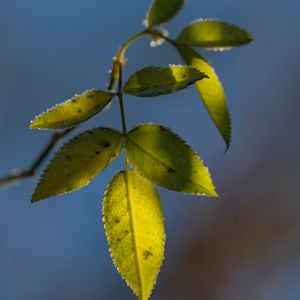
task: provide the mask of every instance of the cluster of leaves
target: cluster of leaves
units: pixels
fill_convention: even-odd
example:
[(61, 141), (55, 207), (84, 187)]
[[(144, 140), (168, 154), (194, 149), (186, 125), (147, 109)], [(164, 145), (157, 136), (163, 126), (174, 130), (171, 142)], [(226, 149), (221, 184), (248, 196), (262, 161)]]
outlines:
[[(79, 189), (87, 184), (113, 161), (125, 149), (125, 164), (124, 171), (119, 172), (111, 181), (106, 189), (103, 202), (103, 220), (110, 250), (115, 266), (139, 299), (149, 299), (153, 287), (163, 259), (165, 236), (163, 216), (160, 200), (153, 184), (175, 191), (198, 195), (217, 196), (210, 174), (200, 158), (183, 140), (166, 127), (152, 123), (138, 125), (127, 133), (123, 103), (123, 93), (140, 97), (152, 97), (175, 92), (194, 84), (211, 117), (229, 147), (231, 132), (230, 120), (223, 88), (213, 68), (202, 55), (195, 51), (192, 46), (215, 50), (226, 49), (245, 44), (252, 40), (251, 36), (245, 31), (233, 25), (215, 20), (197, 20), (183, 29), (176, 39), (172, 40), (167, 35), (165, 29), (157, 27), (171, 19), (183, 6), (185, 0), (155, 0), (150, 7), (145, 22), (146, 30), (132, 38), (122, 46), (114, 62), (109, 90), (90, 90), (50, 109), (35, 118), (29, 127), (37, 129), (58, 129), (75, 127), (103, 110), (115, 97), (119, 97), (123, 128), (123, 132), (108, 128), (97, 128), (83, 132), (65, 144), (54, 157), (45, 170), (32, 197), (32, 202)], [(131, 42), (146, 33), (153, 38), (152, 44), (159, 44), (166, 40), (178, 50), (187, 65), (170, 65), (166, 67), (149, 67), (142, 69), (131, 75), (126, 83), (122, 87), (122, 70), (124, 53)], [(114, 84), (119, 79), (118, 91), (114, 92)]]

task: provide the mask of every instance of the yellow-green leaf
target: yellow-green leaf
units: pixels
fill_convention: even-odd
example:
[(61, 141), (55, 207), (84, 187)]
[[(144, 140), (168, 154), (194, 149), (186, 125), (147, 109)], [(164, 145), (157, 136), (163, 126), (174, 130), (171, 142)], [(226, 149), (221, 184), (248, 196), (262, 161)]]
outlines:
[(91, 90), (83, 93), (83, 94), (74, 96), (73, 98), (68, 100), (49, 109), (45, 112), (36, 117), (30, 124), (30, 128), (39, 129), (54, 129), (71, 127), (76, 125), (88, 119), (98, 113), (106, 107), (111, 101), (113, 97), (113, 94), (105, 91), (97, 90)]
[(185, 88), (190, 85), (204, 78), (208, 78), (208, 76), (197, 69), (190, 66), (178, 65), (171, 65), (167, 67), (149, 67), (142, 69), (131, 75), (125, 85), (124, 90), (127, 94), (143, 97), (151, 97), (166, 94), (172, 93)]
[(184, 29), (182, 31), (177, 38), (177, 42), (180, 43), (193, 46), (197, 46), (207, 48), (210, 50), (225, 50), (236, 46), (240, 46), (248, 43), (253, 40), (252, 36), (246, 31), (234, 25), (217, 20), (204, 20), (198, 20), (194, 22), (189, 25)]
[(147, 14), (146, 18), (144, 22), (146, 27), (151, 27), (159, 25), (168, 21), (175, 16), (182, 7), (185, 1), (186, 0), (154, 0)]
[(208, 170), (204, 165), (199, 156), (180, 138), (169, 129), (165, 127), (154, 124), (144, 124), (134, 128), (127, 134), (125, 146), (128, 161), (136, 171), (147, 178), (153, 183), (158, 185), (175, 191), (202, 195), (217, 196), (215, 189)]
[(203, 81), (198, 81), (195, 85), (196, 88), (201, 97), (202, 100), (212, 119), (217, 127), (223, 138), (226, 144), (227, 148), (229, 147), (231, 138), (231, 121), (230, 116), (228, 111), (226, 98), (222, 84), (214, 70), (214, 68), (198, 53), (189, 47), (184, 45), (176, 45), (177, 49), (182, 57), (184, 62), (202, 70), (209, 76), (209, 80)]
[(45, 170), (32, 196), (32, 202), (76, 190), (86, 185), (108, 165), (120, 152), (123, 146), (122, 135), (118, 132), (112, 129), (106, 128), (96, 128), (82, 133), (65, 144), (54, 157)]
[(151, 183), (133, 171), (122, 171), (115, 176), (108, 186), (105, 192), (103, 204), (103, 220), (110, 251), (115, 265), (123, 278), (132, 289), (136, 295), (141, 300), (148, 300), (157, 278), (163, 258), (165, 237), (163, 215), (160, 200), (158, 195)]

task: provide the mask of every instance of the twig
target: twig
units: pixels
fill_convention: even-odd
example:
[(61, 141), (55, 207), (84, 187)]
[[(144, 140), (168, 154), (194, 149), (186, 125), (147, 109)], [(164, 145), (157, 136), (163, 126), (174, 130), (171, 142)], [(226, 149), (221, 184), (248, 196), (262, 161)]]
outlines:
[(51, 137), (49, 141), (44, 148), (37, 157), (27, 169), (21, 170), (17, 169), (12, 171), (11, 174), (8, 175), (0, 178), (0, 188), (13, 182), (18, 181), (22, 179), (34, 177), (36, 174), (38, 168), (46, 158), (54, 146), (65, 136), (71, 132), (74, 128), (70, 128), (62, 131), (55, 131)]
[[(14, 170), (8, 175), (0, 178), (0, 188), (7, 185), (19, 180), (34, 177), (36, 174), (38, 168), (46, 158), (58, 141), (71, 132), (74, 128), (54, 132), (48, 143), (41, 152), (28, 169), (21, 170), (19, 169)], [(113, 60), (113, 67), (111, 72), (108, 86), (108, 90), (113, 90), (117, 81), (118, 83), (118, 93), (120, 104), (122, 119), (123, 134), (125, 137), (126, 131), (125, 118), (122, 93), (122, 78), (118, 78), (122, 75), (122, 65), (124, 62), (124, 56), (126, 51), (130, 44), (141, 37), (145, 35), (152, 34), (156, 34), (156, 32), (152, 32), (145, 30), (133, 36), (126, 42), (121, 46), (116, 56)], [(126, 156), (125, 161), (126, 163)]]

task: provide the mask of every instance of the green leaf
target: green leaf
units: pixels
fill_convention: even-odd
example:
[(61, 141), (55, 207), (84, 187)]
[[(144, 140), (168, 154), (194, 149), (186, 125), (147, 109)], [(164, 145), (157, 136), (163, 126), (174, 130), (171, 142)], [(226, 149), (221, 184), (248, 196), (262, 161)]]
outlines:
[(144, 22), (146, 27), (151, 27), (159, 25), (168, 21), (175, 16), (182, 7), (185, 1), (186, 0), (154, 0), (147, 14), (146, 18)]
[(105, 108), (111, 101), (113, 97), (113, 94), (105, 91), (97, 90), (91, 90), (85, 92), (70, 99), (49, 109), (45, 112), (36, 117), (31, 123), (30, 128), (39, 129), (54, 129), (71, 127), (76, 125), (88, 119), (96, 114)]
[(86, 185), (105, 168), (109, 165), (120, 152), (123, 146), (122, 135), (118, 132), (112, 129), (106, 128), (96, 128), (82, 133), (65, 144), (58, 152), (46, 168), (32, 196), (32, 202), (76, 190)]
[(244, 30), (234, 25), (220, 21), (216, 20), (207, 20), (198, 20), (194, 22), (189, 25), (181, 32), (177, 38), (177, 42), (188, 45), (201, 47), (208, 48), (208, 50), (224, 50), (229, 49), (236, 46), (240, 46), (248, 43), (253, 40), (252, 36)]
[(141, 300), (148, 300), (152, 290), (162, 263), (164, 252), (164, 245), (165, 237), (163, 215), (159, 197), (153, 186), (145, 179), (139, 176), (133, 171), (122, 171), (115, 176), (108, 186), (105, 192), (103, 204), (103, 220), (111, 254), (115, 265), (123, 278), (132, 289), (136, 295)]
[(208, 76), (197, 69), (190, 66), (176, 65), (171, 65), (167, 67), (150, 67), (144, 68), (131, 75), (125, 85), (124, 90), (127, 94), (135, 96), (144, 97), (151, 97), (165, 94), (169, 94), (185, 88), (199, 80), (204, 78), (208, 78)]
[(199, 156), (182, 140), (170, 130), (162, 126), (154, 124), (143, 124), (132, 129), (127, 136), (125, 146), (128, 161), (136, 171), (147, 178), (153, 183), (158, 185), (175, 191), (193, 194), (206, 195), (217, 197), (217, 195), (208, 170), (204, 165)]
[(226, 144), (227, 148), (229, 147), (231, 138), (231, 122), (230, 117), (227, 106), (225, 93), (222, 84), (219, 79), (212, 66), (198, 53), (189, 47), (182, 45), (176, 45), (177, 49), (185, 62), (186, 63), (191, 65), (202, 70), (209, 76), (209, 80), (205, 81), (206, 82), (198, 81), (195, 86), (202, 99), (202, 100), (212, 119), (217, 127), (223, 138)]

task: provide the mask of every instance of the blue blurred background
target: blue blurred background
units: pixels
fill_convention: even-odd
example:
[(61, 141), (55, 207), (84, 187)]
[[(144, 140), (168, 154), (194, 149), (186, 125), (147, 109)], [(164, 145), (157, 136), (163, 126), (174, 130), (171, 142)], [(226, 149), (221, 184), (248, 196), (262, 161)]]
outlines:
[[(173, 37), (190, 21), (200, 17), (217, 18), (240, 25), (254, 35), (255, 41), (248, 46), (221, 53), (204, 53), (212, 61), (225, 87), (233, 122), (233, 138), (231, 148), (224, 154), (225, 145), (192, 87), (172, 95), (149, 100), (127, 97), (125, 101), (129, 129), (138, 123), (152, 121), (169, 126), (195, 148), (211, 169), (221, 200), (190, 196), (159, 189), (163, 204), (167, 234), (166, 257), (152, 299), (225, 300), (229, 299), (258, 300), (300, 300), (300, 196), (299, 187), (300, 173), (299, 98), (300, 2), (295, 0), (213, 0), (209, 1), (189, 0), (180, 14), (167, 27)], [(142, 22), (151, 1), (91, 0), (51, 0), (0, 0), (0, 176), (8, 173), (13, 167), (27, 167), (49, 138), (50, 133), (28, 130), (29, 121), (37, 114), (49, 107), (87, 89), (106, 87), (112, 57), (118, 48), (128, 37), (142, 29)], [(74, 193), (53, 198), (34, 205), (29, 201), (37, 180), (26, 181), (0, 192), (0, 300), (95, 299), (99, 300), (134, 299), (132, 292), (121, 279), (111, 262), (101, 219), (101, 202), (105, 187), (116, 172), (122, 168), (122, 160), (118, 159), (85, 188)], [(125, 76), (144, 66), (180, 63), (178, 55), (168, 44), (154, 49), (148, 47), (149, 41), (146, 36), (130, 48), (127, 56), (129, 63), (125, 70)], [(110, 109), (91, 120), (78, 131), (100, 125), (120, 128), (119, 107), (114, 102)]]

